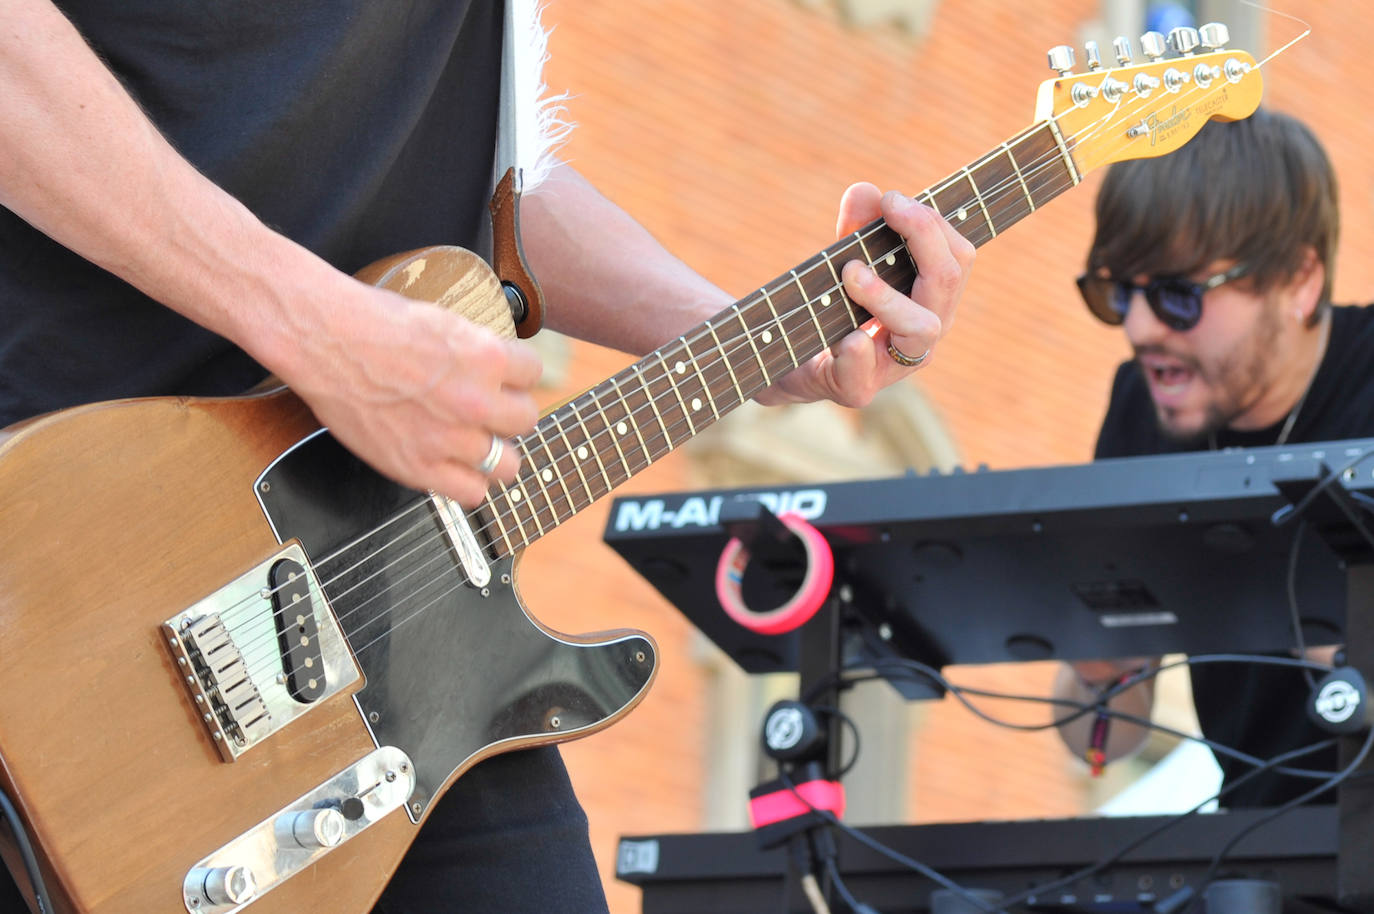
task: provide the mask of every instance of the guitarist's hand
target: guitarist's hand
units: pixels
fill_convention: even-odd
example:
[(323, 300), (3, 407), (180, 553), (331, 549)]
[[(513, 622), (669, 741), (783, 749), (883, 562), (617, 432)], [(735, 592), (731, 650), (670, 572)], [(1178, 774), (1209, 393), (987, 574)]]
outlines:
[(413, 488), (440, 492), (471, 508), (485, 495), (491, 478), (513, 480), (519, 457), (508, 441), (490, 478), (477, 469), (497, 435), (504, 440), (532, 429), (538, 417), (532, 390), (543, 368), (535, 350), (527, 344), (505, 340), (458, 315), (347, 279), (353, 287), (343, 308), (337, 301), (326, 317), (298, 330), (299, 344), (276, 373), (314, 410), (316, 416), (348, 449), (383, 474)]
[(917, 370), (900, 365), (888, 352), (888, 343), (912, 358), (930, 352), (923, 365), (934, 355), (934, 347), (952, 323), (956, 304), (966, 284), (975, 253), (974, 247), (933, 210), (893, 191), (884, 195), (870, 183), (851, 185), (842, 198), (837, 226), (838, 235), (845, 236), (880, 216), (904, 238), (920, 272), (909, 296), (889, 286), (858, 260), (845, 264), (841, 273), (847, 295), (875, 318), (762, 393), (755, 399), (767, 405), (828, 399), (853, 408), (867, 405), (878, 391)]

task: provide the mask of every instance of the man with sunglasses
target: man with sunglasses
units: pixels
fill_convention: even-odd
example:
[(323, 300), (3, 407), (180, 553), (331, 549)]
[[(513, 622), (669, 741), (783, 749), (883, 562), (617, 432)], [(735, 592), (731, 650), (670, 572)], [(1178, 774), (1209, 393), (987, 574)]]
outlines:
[[(1291, 117), (1262, 109), (1244, 121), (1208, 124), (1188, 146), (1168, 156), (1119, 164), (1109, 170), (1096, 201), (1096, 232), (1078, 288), (1092, 315), (1124, 331), (1136, 357), (1118, 368), (1096, 449), (1099, 458), (1374, 436), (1374, 308), (1332, 306), (1330, 299), (1338, 233), (1336, 178), (1320, 144), (1306, 127)], [(1263, 759), (1325, 738), (1304, 715), (1309, 688), (1297, 671), (1242, 665), (1217, 665), (1192, 669), (1193, 700), (1205, 736)], [(1086, 716), (1060, 729), (1067, 744), (1097, 766), (1139, 748), (1147, 734), (1143, 728)], [(1055, 687), (1059, 696), (1089, 703), (1151, 660), (1077, 662), (1061, 672)], [(1225, 796), (1227, 806), (1274, 806), (1307, 790), (1311, 783), (1265, 774), (1247, 781)], [(1148, 681), (1121, 693), (1112, 708), (1147, 717), (1154, 698)], [(1231, 760), (1217, 759), (1228, 784), (1250, 769)], [(1335, 752), (1303, 759), (1304, 767), (1335, 769)]]

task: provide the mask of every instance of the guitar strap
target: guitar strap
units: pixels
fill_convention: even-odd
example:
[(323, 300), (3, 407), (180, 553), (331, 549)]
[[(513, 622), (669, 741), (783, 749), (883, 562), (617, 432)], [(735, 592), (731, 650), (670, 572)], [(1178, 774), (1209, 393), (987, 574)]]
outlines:
[[(508, 0), (504, 5), (504, 20), (499, 116), (494, 164), (495, 187), (489, 204), (491, 219), (491, 264), (511, 303), (518, 337), (531, 337), (542, 326), (544, 311), (542, 292), (525, 259), (520, 237), (519, 205), (522, 188), (519, 147), (519, 104), (522, 100), (516, 84), (520, 66), (539, 66), (540, 61), (520, 61), (520, 51), (525, 44), (523, 31), (537, 26), (537, 22), (520, 22), (522, 12), (537, 18), (531, 0)], [(527, 103), (536, 103), (535, 99), (523, 99)]]

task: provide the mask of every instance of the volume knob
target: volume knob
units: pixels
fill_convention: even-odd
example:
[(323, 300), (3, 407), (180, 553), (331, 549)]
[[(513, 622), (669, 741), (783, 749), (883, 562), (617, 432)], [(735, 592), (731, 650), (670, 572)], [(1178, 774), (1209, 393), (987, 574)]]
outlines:
[(275, 821), (274, 828), (279, 847), (286, 849), (312, 849), (337, 846), (344, 838), (346, 825), (344, 816), (339, 810), (329, 807), (324, 807), (283, 814)]

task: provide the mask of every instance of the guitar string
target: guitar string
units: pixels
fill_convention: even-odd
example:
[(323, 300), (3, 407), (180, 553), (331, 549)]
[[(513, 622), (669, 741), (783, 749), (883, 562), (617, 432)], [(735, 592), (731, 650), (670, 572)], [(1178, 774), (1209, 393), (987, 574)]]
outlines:
[[(997, 203), (997, 197), (1003, 194), (1005, 188), (1011, 186), (1013, 180), (1010, 176), (1005, 179), (999, 184), (992, 185), (986, 193), (978, 194), (976, 186), (972, 180), (970, 175), (966, 173), (962, 173), (950, 179), (942, 185), (938, 185), (924, 192), (927, 200), (933, 200), (934, 195), (939, 193), (959, 183), (961, 183), (968, 177), (970, 187), (974, 189), (976, 197), (984, 205), (991, 203), (995, 206)], [(509, 511), (502, 509), (496, 507), (492, 500), (496, 495), (488, 497), (488, 503), (491, 507), (493, 516), (493, 522), (488, 524), (482, 528), (478, 528), (478, 532), (486, 532), (494, 524), (500, 524), (501, 519), (512, 519), (514, 527), (518, 528), (524, 540), (524, 545), (529, 545), (533, 540), (528, 534), (524, 527), (524, 523), (519, 516), (518, 508), (513, 505)], [(598, 436), (605, 434), (612, 434), (612, 426), (610, 422), (606, 417), (604, 408), (593, 402), (592, 409), (601, 417), (603, 424), (603, 431), (591, 434), (584, 424), (580, 419), (578, 424), (582, 424), (584, 432), (587, 436), (585, 444), (593, 444)], [(973, 230), (970, 234), (970, 239), (977, 244), (981, 244), (996, 234), (995, 224), (988, 220), (985, 215), (985, 220), (981, 227), (975, 223), (972, 227)], [(769, 296), (765, 287), (763, 297), (738, 303), (734, 307), (734, 316), (738, 318), (743, 322), (742, 315), (750, 309), (756, 308), (762, 304), (768, 303)], [(794, 316), (799, 313), (804, 309), (812, 312), (812, 316), (814, 321), (814, 308), (811, 306), (819, 299), (813, 298), (808, 298), (803, 300), (802, 305), (787, 312), (782, 315), (776, 315), (774, 322), (778, 324), (781, 331), (786, 332), (783, 323), (784, 318), (790, 316)], [(553, 525), (556, 526), (566, 519), (560, 516), (559, 511), (558, 500), (550, 496), (547, 488), (540, 483), (540, 490), (544, 493), (545, 501), (549, 510), (553, 516)], [(641, 465), (632, 469), (629, 465), (629, 461), (625, 457), (623, 450), (616, 448), (630, 476), (637, 472), (652, 464), (657, 457), (652, 455), (647, 452), (647, 448), (644, 449), (643, 457), (646, 461)], [(735, 355), (744, 350), (746, 343), (755, 350), (756, 356), (761, 362), (765, 362), (765, 364), (761, 369), (761, 375), (760, 379), (766, 381), (769, 377), (766, 368), (766, 360), (762, 359), (762, 354), (757, 351), (757, 347), (753, 343), (751, 338), (735, 343), (734, 350)], [(726, 364), (727, 372), (730, 370), (729, 357), (731, 352), (726, 350), (718, 344), (713, 349), (711, 353), (713, 356), (718, 352), (722, 354), (726, 358), (716, 359), (706, 366), (709, 369), (721, 364)], [(1025, 140), (1037, 134), (1044, 124), (1037, 126), (1033, 126), (1021, 135), (1003, 145), (1009, 148), (1014, 143), (1019, 144)], [(870, 238), (886, 227), (880, 220), (868, 228), (869, 230), (865, 233), (854, 233), (861, 244), (865, 238)], [(1019, 184), (1024, 183), (1024, 179), (1028, 173), (1032, 178), (1043, 168), (1033, 165), (1029, 165), (1029, 171), (1023, 168), (1015, 180)], [(807, 269), (803, 275), (809, 276), (815, 271), (820, 269), (823, 263), (834, 274), (833, 264), (825, 257), (826, 251), (821, 255), (823, 258), (822, 263), (819, 263)], [(725, 376), (720, 374), (715, 374), (713, 378), (708, 381), (703, 378), (703, 392), (707, 397), (712, 397), (711, 391), (713, 386), (712, 381), (722, 380)], [(904, 246), (900, 245), (898, 247), (886, 252), (870, 264), (878, 269), (885, 257), (901, 252), (905, 252)], [(581, 509), (572, 502), (571, 493), (564, 485), (565, 493), (567, 495), (566, 504), (570, 511), (567, 517), (571, 517)], [(1045, 155), (1046, 161), (1054, 162), (1057, 166), (1062, 158), (1058, 150), (1053, 150)], [(776, 372), (780, 366), (784, 371), (787, 369), (786, 363), (781, 361), (781, 357), (770, 356), (768, 360), (773, 362), (772, 366)], [(447, 554), (443, 553), (416, 569), (413, 569), (402, 578), (402, 580), (412, 576), (427, 565)], [(538, 481), (538, 475), (527, 478), (522, 478), (516, 482), (516, 486), (528, 486), (529, 483)], [(364, 608), (366, 604), (382, 594), (375, 594), (348, 614), (352, 615)], [(584, 488), (587, 488), (590, 499), (589, 504), (597, 500), (603, 495), (608, 493), (595, 494), (590, 491), (590, 487), (586, 486), (584, 481)], [(532, 522), (537, 517), (540, 509), (535, 508), (527, 502), (527, 509), (530, 513)], [(853, 314), (853, 304), (848, 300), (846, 295), (845, 300), (848, 311), (851, 316), (850, 325), (854, 327)], [(973, 168), (982, 166), (991, 160), (994, 156), (987, 156), (974, 166), (970, 166), (967, 172), (971, 172)], [(394, 560), (391, 564), (378, 571), (373, 573), (372, 577), (375, 578), (377, 574), (385, 572), (388, 568), (402, 560), (406, 556), (402, 556), (402, 558)], [(683, 421), (674, 421), (674, 427), (680, 430), (681, 425), (685, 422), (690, 424), (690, 418), (684, 414)], [(756, 386), (751, 386), (751, 393), (748, 395), (744, 395), (743, 399), (747, 399), (749, 395), (763, 388), (767, 384), (760, 384)], [(503, 534), (503, 538), (507, 540), (507, 544), (512, 554), (515, 552), (515, 547), (510, 542), (509, 534)], [(673, 447), (671, 439), (666, 432), (666, 427), (664, 436), (665, 442), (669, 446), (665, 453)], [(363, 627), (370, 625), (379, 620), (375, 618), (354, 630), (356, 632), (361, 631)], [(413, 547), (406, 555), (407, 556), (419, 549), (424, 547), (424, 543), (420, 543)], [(594, 388), (585, 396), (590, 396), (594, 401), (597, 399), (596, 392), (599, 388)], [(693, 339), (700, 341), (705, 339), (705, 332), (698, 332)], [(405, 596), (401, 597), (398, 603), (411, 598), (419, 591), (415, 591)], [(832, 286), (827, 289), (828, 292), (834, 292), (838, 291), (843, 295), (842, 289), (837, 286)], [(1030, 211), (1029, 207), (1026, 210), (1017, 214), (1017, 219), (1012, 222), (1017, 221)], [(396, 520), (396, 518), (392, 519), (372, 533), (380, 532), (383, 528)], [(626, 410), (627, 418), (633, 418), (636, 410)], [(616, 486), (607, 479), (607, 493)], [(1103, 121), (1110, 121), (1115, 115), (1110, 113), (1103, 117)], [(623, 407), (627, 401), (623, 394), (617, 398), (621, 403)], [(1057, 189), (1056, 194), (1067, 188), (1073, 183), (1071, 179), (1069, 184)], [(695, 365), (700, 369), (700, 361), (697, 357), (692, 357)], [(506, 494), (510, 491), (510, 487), (503, 486), (501, 494)], [(981, 238), (973, 237), (980, 232), (986, 232), (986, 237)], [(675, 387), (670, 376), (665, 375), (665, 380), (671, 385)], [(615, 377), (609, 381), (600, 386), (604, 387), (606, 383), (616, 383), (617, 388), (619, 387)], [(1084, 130), (1080, 135), (1085, 135), (1095, 128), (1095, 126)], [(408, 510), (424, 506), (424, 502), (422, 501)], [(433, 524), (432, 518), (427, 516), (425, 524)], [(540, 438), (547, 451), (547, 444), (541, 433)], [(353, 586), (350, 590), (365, 583), (367, 579)], [(689, 341), (685, 337), (679, 341), (685, 344)], [(1015, 163), (1014, 156), (1011, 161), (1014, 167), (1020, 163)], [(602, 465), (602, 475), (606, 476), (604, 465)], [(649, 391), (646, 388), (645, 393), (646, 397), (650, 397)], [(650, 437), (658, 437), (651, 430)], [(467, 581), (463, 579), (459, 581), (459, 586)], [(973, 201), (970, 201), (963, 206), (971, 206)], [(574, 414), (577, 415), (575, 407), (576, 401), (572, 405), (574, 408)], [(322, 586), (327, 586), (329, 582), (321, 582)], [(390, 544), (382, 546), (382, 549), (387, 549)], [(421, 587), (429, 587), (429, 581)], [(659, 351), (660, 357), (663, 353), (663, 349)], [(527, 459), (529, 456), (528, 451), (525, 452)], [(364, 534), (363, 538), (373, 534)], [(576, 459), (575, 454), (569, 459)], [(340, 621), (342, 625), (343, 617), (340, 616)], [(1018, 207), (1020, 204), (1020, 199), (1018, 195)], [(450, 571), (456, 571), (456, 568), (451, 568)], [(671, 347), (675, 343), (671, 343), (667, 346)], [(690, 357), (690, 348), (688, 348), (688, 353)], [(708, 333), (711, 328), (708, 325)], [(536, 520), (536, 526), (540, 526)], [(438, 535), (442, 538), (442, 532)], [(733, 309), (726, 309), (727, 312)], [(1034, 202), (1032, 198), (1029, 202)], [(779, 375), (784, 372), (779, 371)], [(641, 406), (639, 411), (643, 411)], [(721, 314), (725, 314), (724, 310)], [(377, 554), (380, 554), (380, 549)], [(1120, 104), (1116, 106), (1119, 108)], [(555, 465), (557, 461), (555, 458)], [(417, 526), (423, 526), (423, 524)]]
[[(1021, 196), (1027, 192), (1024, 186), (1027, 177), (1038, 177), (1040, 172), (1052, 164), (1056, 166), (1063, 164), (1063, 152), (1056, 147), (1042, 156), (1045, 165), (1038, 165), (1036, 159), (1029, 160), (1025, 167), (1019, 168), (1019, 173), (1015, 177), (1009, 176), (1005, 178), (1000, 182), (990, 186), (988, 190), (980, 193), (970, 174), (974, 169), (989, 163), (995, 159), (998, 153), (991, 154), (957, 175), (950, 178), (945, 182), (922, 192), (927, 201), (932, 202), (935, 196), (967, 180), (970, 188), (974, 191), (974, 199), (962, 204), (961, 208), (972, 207), (976, 200), (980, 207), (997, 206), (1000, 198), (1009, 193), (1015, 193), (1017, 200), (1017, 209), (1016, 218), (1003, 226), (1007, 227), (1022, 218), (1031, 211), (1032, 206), (1026, 206), (1027, 202), (1033, 205), (1033, 197), (1028, 200), (1022, 200)], [(559, 516), (559, 500), (550, 494), (548, 489), (539, 479), (539, 473), (530, 476), (518, 478), (516, 483), (511, 486), (501, 485), (501, 492), (488, 496), (487, 502), (490, 507), (493, 520), (482, 527), (476, 529), (478, 533), (488, 533), (493, 525), (505, 526), (500, 522), (504, 519), (511, 520), (513, 528), (518, 528), (524, 541), (523, 545), (527, 546), (534, 541), (525, 529), (525, 522), (520, 519), (518, 507), (513, 504), (509, 510), (497, 507), (494, 500), (504, 495), (508, 501), (512, 501), (508, 493), (513, 489), (522, 487), (527, 491), (530, 483), (539, 483), (539, 489), (544, 495), (545, 503), (553, 517), (553, 527), (558, 525), (567, 518)], [(729, 356), (743, 353), (747, 355), (746, 345), (754, 351), (756, 359), (764, 363), (760, 371), (760, 379), (765, 381), (771, 377), (781, 376), (788, 368), (786, 363), (780, 355), (771, 355), (765, 360), (751, 336), (741, 340), (732, 340), (733, 350), (727, 350), (718, 344), (710, 350), (709, 355), (714, 356), (718, 353), (723, 357), (714, 359), (702, 368), (699, 358), (690, 355), (689, 339), (685, 337), (668, 344), (656, 354), (662, 356), (665, 349), (670, 348), (680, 342), (687, 346), (688, 353), (699, 372), (715, 368), (722, 364), (726, 365), (726, 372), (733, 377)], [(744, 300), (721, 312), (727, 322), (731, 316), (738, 318), (743, 322), (743, 314), (751, 309), (757, 309), (760, 305), (771, 304), (766, 286), (762, 291), (762, 297)], [(801, 305), (779, 314), (775, 311), (770, 312), (775, 315), (774, 320), (761, 325), (766, 327), (768, 323), (777, 323), (781, 332), (786, 333), (783, 323), (786, 317), (794, 317), (800, 314), (805, 310), (811, 312), (811, 316), (815, 321), (814, 303), (820, 299), (812, 296), (804, 299)], [(595, 439), (603, 435), (613, 435), (614, 426), (606, 416), (604, 408), (593, 402), (592, 408), (604, 424), (601, 432), (591, 433), (584, 423), (579, 417), (579, 422), (582, 426), (586, 439), (583, 446), (595, 444)], [(982, 224), (976, 223), (970, 226), (969, 240), (973, 241), (976, 245), (984, 243), (997, 233), (994, 223), (990, 220), (986, 212)], [(1013, 144), (1020, 144), (1028, 139), (1037, 138), (1045, 125), (1042, 121), (1039, 125), (1033, 125), (1021, 134), (1004, 144), (1009, 153)], [(862, 241), (873, 237), (888, 227), (880, 219), (860, 232), (852, 233), (862, 248)], [(645, 461), (642, 465), (631, 468), (623, 450), (617, 447), (621, 460), (625, 464), (627, 472), (632, 475), (652, 464), (657, 457), (648, 453), (646, 448), (642, 456)], [(824, 267), (834, 275), (834, 267), (828, 255), (830, 248), (820, 255), (821, 261), (808, 268), (800, 274), (808, 277)], [(359, 540), (365, 539), (377, 533), (406, 514), (412, 512), (417, 508), (424, 508), (426, 499), (412, 506), (374, 530), (363, 535)], [(855, 326), (854, 319), (854, 305), (843, 292), (842, 286), (829, 286), (824, 292), (829, 293), (838, 292), (842, 296), (846, 306), (845, 310), (850, 316), (850, 327)], [(880, 271), (882, 262), (887, 258), (900, 253), (907, 253), (904, 244), (885, 252), (869, 264)], [(713, 382), (723, 380), (727, 375), (715, 373), (711, 379), (707, 380), (703, 378), (703, 392), (708, 398), (712, 398)], [(567, 517), (571, 517), (581, 510), (573, 501), (570, 491), (564, 486), (566, 498), (564, 502), (570, 511)], [(417, 550), (424, 547), (424, 542), (413, 547), (405, 555), (379, 570), (373, 573), (372, 578), (385, 571)], [(584, 484), (590, 498), (589, 505), (614, 488), (615, 484), (610, 482), (607, 477), (607, 491), (599, 494), (592, 493), (590, 487)], [(1118, 102), (1111, 111), (1101, 118), (1101, 122), (1105, 123), (1116, 119), (1123, 102)], [(1082, 137), (1087, 135), (1100, 128), (1101, 124), (1092, 124), (1073, 137), (1075, 143), (1080, 142)], [(347, 548), (336, 551), (333, 555), (324, 558), (316, 564), (317, 569), (326, 563), (345, 554)], [(706, 334), (710, 332), (716, 324), (707, 323), (707, 330), (698, 332), (690, 339), (700, 342), (705, 340)], [(582, 396), (597, 400), (596, 391), (609, 383), (615, 383), (619, 387), (615, 380), (618, 375), (597, 388), (593, 388)], [(536, 519), (541, 509), (535, 508), (530, 501), (526, 501), (527, 509), (531, 516), (531, 521), (539, 525)], [(535, 463), (530, 459), (529, 451), (523, 447), (525, 435), (516, 440), (523, 450), (525, 457), (522, 463), (528, 460), (533, 468)], [(674, 421), (673, 427), (679, 431), (684, 423), (690, 424), (690, 417), (684, 414), (683, 419)], [(372, 599), (382, 594), (375, 594), (346, 615), (352, 615), (361, 610)], [(643, 407), (636, 409), (626, 409), (626, 419), (633, 419), (636, 412), (643, 412)], [(503, 533), (502, 538), (506, 540), (511, 554), (516, 551), (508, 533)], [(411, 530), (428, 525), (433, 525), (433, 518), (426, 513), (426, 519)], [(1072, 175), (1069, 174), (1069, 183), (1055, 189), (1055, 196), (1073, 184)], [(666, 453), (675, 447), (668, 435), (665, 427), (665, 432), (663, 436), (668, 447)], [(742, 401), (764, 387), (767, 383), (751, 387), (751, 392), (743, 397)], [(400, 538), (378, 548), (377, 555), (397, 542)], [(321, 586), (326, 586), (337, 581), (347, 570), (330, 581), (321, 581)], [(623, 408), (627, 405), (628, 399), (622, 394), (617, 397)], [(676, 387), (671, 377), (665, 372), (663, 379), (671, 386)], [(769, 360), (773, 363), (771, 367), (776, 371), (776, 376), (766, 371)], [(398, 603), (414, 597), (418, 590), (399, 599)], [(652, 399), (651, 394), (641, 377), (641, 385), (646, 386), (645, 393), (646, 398)], [(413, 569), (402, 578), (402, 581), (416, 573), (421, 569)], [(354, 631), (361, 631), (362, 627), (373, 624), (378, 619), (374, 618)], [(423, 568), (447, 553), (443, 553), (421, 566)], [(846, 247), (852, 247), (852, 242), (843, 242), (837, 242), (837, 246), (842, 244)], [(1148, 99), (1131, 98), (1132, 102), (1148, 102)], [(1011, 155), (1011, 162), (1014, 168), (1020, 165)], [(574, 415), (578, 415), (575, 407), (577, 400), (568, 405), (573, 407)], [(350, 591), (366, 582), (366, 579), (351, 587)], [(540, 433), (541, 443), (548, 449), (546, 441)], [(608, 476), (603, 465), (601, 465), (602, 476)], [(249, 598), (246, 602), (257, 603), (257, 598)], [(656, 438), (657, 434), (650, 430), (650, 437)], [(352, 567), (356, 569), (363, 562), (358, 562)], [(571, 454), (570, 459), (576, 460), (576, 454)], [(566, 434), (563, 434), (560, 425), (560, 433), (566, 440)], [(744, 393), (739, 388), (736, 381), (737, 392)], [(471, 513), (476, 514), (480, 513), (482, 508)], [(441, 530), (437, 538), (444, 537)], [(340, 616), (341, 626), (344, 617)], [(716, 321), (717, 317), (713, 317), (711, 321)], [(458, 584), (466, 583), (465, 579)], [(232, 607), (224, 612), (232, 611)], [(364, 557), (364, 562), (370, 557)], [(456, 567), (449, 570), (456, 571)], [(806, 287), (802, 286), (804, 293)], [(727, 315), (732, 310), (733, 314)], [(595, 446), (600, 450), (600, 445)], [(761, 329), (755, 326), (755, 330)], [(863, 258), (867, 262), (867, 257)], [(424, 586), (429, 586), (427, 582)]]
[[(625, 464), (627, 472), (632, 475), (652, 463), (656, 458), (647, 452), (647, 446), (642, 456), (645, 460), (644, 464), (636, 468), (630, 468), (629, 464), (624, 455), (624, 451), (620, 451), (621, 459)], [(402, 577), (402, 581), (412, 576), (422, 570), (428, 565), (446, 556), (446, 553), (441, 553), (440, 555), (433, 557), (430, 561), (423, 564), (417, 568), (412, 570)], [(549, 504), (549, 508), (553, 514), (555, 519), (555, 525), (563, 520), (558, 516), (557, 504), (553, 499), (549, 498), (546, 487), (544, 489), (545, 497)], [(605, 419), (604, 409), (594, 402), (592, 405), (594, 410), (595, 410), (601, 414), (603, 421), (603, 433), (609, 434), (611, 427), (609, 420)], [(525, 545), (528, 545), (530, 541), (527, 533), (524, 529), (524, 524), (513, 509), (510, 515), (514, 516), (515, 525), (519, 527), (526, 540)], [(352, 631), (352, 635), (362, 631), (366, 627), (385, 618), (385, 615), (381, 615), (369, 620), (362, 625)], [(404, 601), (414, 598), (420, 591), (416, 590), (398, 599), (396, 604), (399, 608)], [(382, 594), (374, 594), (347, 615), (352, 615), (364, 608), (366, 604)], [(758, 300), (742, 304), (739, 309), (739, 313), (741, 313), (748, 308), (757, 306), (760, 302)], [(766, 366), (761, 366), (761, 374), (760, 379), (766, 383), (768, 378)], [(983, 227), (988, 233), (989, 239), (995, 232), (992, 227), (992, 223), (990, 222)], [(428, 588), (433, 583), (439, 579), (435, 578), (421, 584), (421, 590)], [(571, 497), (569, 492), (569, 497), (568, 506), (574, 514), (579, 509), (571, 503)], [(779, 367), (778, 363), (780, 356), (776, 358), (769, 357), (774, 363), (775, 370)], [(751, 392), (762, 388), (766, 384), (758, 384), (760, 385), (751, 386)], [(459, 575), (458, 583), (454, 586), (460, 586), (467, 581)], [(430, 602), (421, 607), (419, 611), (422, 611), (432, 605), (434, 600), (431, 600)], [(609, 479), (607, 479), (607, 492), (614, 488), (614, 484), (610, 483)], [(411, 554), (417, 549), (422, 548), (424, 544), (422, 543), (410, 549)], [(595, 401), (596, 399), (596, 391), (594, 388), (590, 393), (591, 398)], [(666, 433), (664, 434), (665, 442), (671, 446), (671, 440)], [(596, 495), (589, 492), (593, 501), (600, 497), (600, 495)], [(394, 591), (395, 588), (399, 581), (390, 585), (390, 589)], [(449, 573), (457, 572), (457, 568), (448, 568)], [(760, 363), (764, 361), (761, 356), (760, 357), (756, 350), (756, 358), (759, 358)], [(743, 344), (741, 343), (736, 346), (736, 349), (743, 349)], [(535, 514), (537, 509), (531, 508), (532, 518)], [(708, 389), (704, 392), (710, 397), (709, 385), (708, 383)], [(594, 436), (589, 434), (588, 436), (588, 440), (594, 440)], [(399, 558), (391, 563), (393, 565), (397, 564), (400, 560)], [(748, 395), (744, 395), (742, 391), (739, 391), (746, 400)], [(444, 594), (439, 595), (441, 596), (435, 598), (435, 600), (441, 599)], [(854, 324), (852, 317), (850, 323), (852, 327)], [(573, 404), (574, 410), (574, 414), (576, 415), (575, 403)], [(633, 416), (633, 411), (628, 411), (630, 416)], [(723, 351), (721, 347), (717, 346), (717, 350)], [(623, 396), (620, 398), (623, 405), (624, 401)], [(810, 302), (803, 303), (809, 307)], [(605, 474), (604, 465), (602, 471), (604, 476)], [(1068, 185), (1064, 185), (1062, 189), (1066, 189)], [(588, 431), (587, 430), (584, 423), (584, 432)], [(368, 642), (368, 645), (375, 642), (375, 638), (374, 641)], [(687, 416), (684, 416), (684, 421), (686, 421)], [(876, 262), (873, 266), (879, 266)], [(723, 376), (717, 375), (717, 379)], [(445, 591), (445, 594), (450, 592), (452, 591)], [(409, 619), (410, 615), (404, 618)], [(344, 617), (340, 617), (341, 622)], [(899, 250), (902, 248), (894, 249), (895, 250)], [(783, 366), (785, 370), (785, 362)], [(611, 381), (615, 381), (614, 377)], [(669, 382), (671, 383), (671, 379), (669, 378)], [(738, 385), (736, 381), (737, 388), (738, 390)], [(515, 551), (512, 548), (512, 553)], [(288, 648), (288, 653), (291, 651)], [(987, 240), (985, 237), (983, 241)], [(978, 239), (972, 239), (976, 241)], [(646, 390), (646, 396), (648, 393)], [(373, 576), (375, 578), (375, 572)]]

